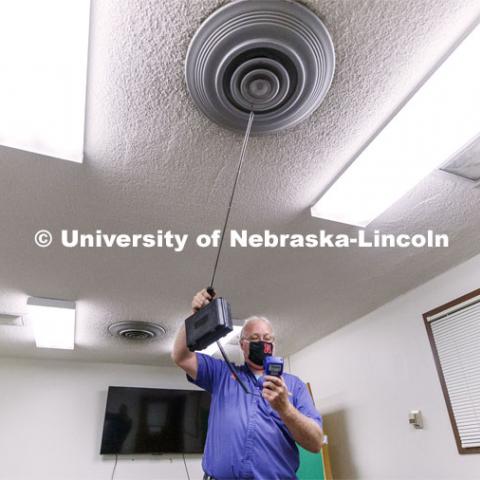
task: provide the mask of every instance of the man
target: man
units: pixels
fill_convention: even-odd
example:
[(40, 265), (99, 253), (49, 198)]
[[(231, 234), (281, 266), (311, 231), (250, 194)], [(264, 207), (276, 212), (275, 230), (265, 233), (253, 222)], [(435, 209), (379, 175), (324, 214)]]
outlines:
[[(285, 373), (282, 377), (264, 376), (263, 365), (264, 351), (273, 351), (275, 340), (272, 326), (266, 318), (253, 317), (246, 320), (240, 336), (240, 345), (245, 361), (244, 365), (235, 369), (251, 393), (247, 395), (234, 378), (224, 361), (196, 352), (189, 352), (186, 343), (185, 326), (182, 326), (176, 337), (172, 354), (173, 361), (186, 372), (189, 380), (212, 394), (206, 446), (202, 464), (206, 479), (260, 479), (265, 480), (296, 479), (299, 457), (296, 442), (309, 451), (319, 452), (323, 442), (322, 419), (316, 410), (305, 384), (297, 377)], [(213, 300), (205, 289), (195, 295), (192, 302), (193, 313)]]

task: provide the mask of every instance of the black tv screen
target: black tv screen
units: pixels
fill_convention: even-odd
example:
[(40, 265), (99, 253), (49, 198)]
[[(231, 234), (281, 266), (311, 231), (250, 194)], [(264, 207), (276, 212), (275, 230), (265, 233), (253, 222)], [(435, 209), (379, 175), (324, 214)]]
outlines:
[(210, 394), (202, 391), (142, 388), (110, 386), (108, 392), (101, 447), (101, 454), (136, 454), (159, 453), (203, 453), (206, 436), (210, 403)]

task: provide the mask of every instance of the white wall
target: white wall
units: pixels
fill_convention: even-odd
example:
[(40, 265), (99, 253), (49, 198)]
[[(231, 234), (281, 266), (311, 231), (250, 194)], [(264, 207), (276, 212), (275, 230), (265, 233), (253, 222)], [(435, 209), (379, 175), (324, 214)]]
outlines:
[[(458, 454), (423, 320), (421, 314), (480, 287), (480, 255), (385, 305), (375, 311), (291, 356), (291, 371), (311, 383), (317, 407), (325, 418), (325, 428), (330, 438), (330, 451), (334, 478), (400, 479), (480, 478), (480, 454), (462, 455)], [(408, 414), (411, 409), (422, 409), (425, 425), (424, 430), (416, 430), (408, 424)], [(372, 286), (365, 284), (365, 296)]]
[[(193, 388), (178, 369), (143, 366), (63, 362), (0, 358), (0, 480), (110, 480), (113, 468), (114, 456), (99, 456), (107, 391), (109, 385), (167, 388)], [(121, 457), (116, 468), (115, 480), (127, 479), (144, 480), (187, 479), (182, 456), (151, 456)], [(202, 478), (201, 455), (186, 455), (191, 480)]]

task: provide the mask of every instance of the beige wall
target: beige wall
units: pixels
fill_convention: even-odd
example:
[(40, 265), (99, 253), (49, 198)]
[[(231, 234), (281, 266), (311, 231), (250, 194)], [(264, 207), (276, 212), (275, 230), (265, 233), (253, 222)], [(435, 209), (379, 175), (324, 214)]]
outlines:
[[(329, 435), (333, 474), (335, 478), (392, 479), (441, 479), (480, 478), (480, 454), (462, 455), (458, 454), (422, 317), (422, 313), (480, 287), (480, 255), (385, 305), (377, 310), (291, 356), (291, 372), (311, 383), (317, 407), (325, 418), (325, 427)], [(416, 430), (408, 424), (408, 412), (413, 409), (422, 409), (426, 427), (422, 430)], [(365, 285), (366, 294), (371, 285)]]

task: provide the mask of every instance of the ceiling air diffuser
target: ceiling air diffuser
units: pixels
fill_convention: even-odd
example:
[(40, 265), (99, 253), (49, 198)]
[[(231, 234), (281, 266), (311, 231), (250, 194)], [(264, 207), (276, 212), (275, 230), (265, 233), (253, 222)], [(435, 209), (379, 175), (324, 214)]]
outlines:
[(327, 93), (333, 78), (335, 62), (334, 48), (329, 34), (323, 23), (311, 10), (296, 2), (284, 0), (242, 0), (229, 3), (216, 11), (203, 22), (191, 41), (187, 55), (185, 69), (187, 87), (196, 104), (207, 117), (221, 126), (234, 130), (244, 130), (251, 111), (256, 115), (251, 134), (273, 133), (295, 125), (307, 118), (321, 103)]

